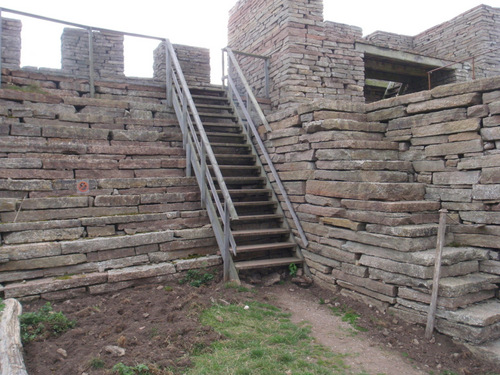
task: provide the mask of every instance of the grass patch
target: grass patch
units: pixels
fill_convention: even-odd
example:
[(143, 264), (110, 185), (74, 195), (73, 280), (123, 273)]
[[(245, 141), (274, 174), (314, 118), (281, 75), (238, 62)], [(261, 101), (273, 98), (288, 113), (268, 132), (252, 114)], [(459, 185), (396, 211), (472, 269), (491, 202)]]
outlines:
[(2, 312), (5, 307), (5, 305), (2, 298), (0, 298), (0, 313)]
[(368, 330), (357, 323), (360, 316), (357, 312), (344, 305), (339, 307), (332, 307), (331, 309), (334, 315), (341, 317), (341, 321), (348, 322), (352, 326), (355, 331), (354, 333), (359, 332), (365, 332)]
[(203, 273), (198, 270), (192, 269), (194, 270), (188, 270), (183, 278), (179, 280), (180, 284), (190, 283), (188, 284), (194, 287), (199, 287), (203, 285), (207, 285), (211, 283), (215, 276), (212, 272), (203, 272)]
[(60, 334), (72, 328), (76, 325), (76, 322), (70, 320), (61, 312), (54, 312), (51, 304), (48, 302), (37, 311), (25, 313), (20, 315), (21, 338), (23, 343), (26, 344), (32, 341), (44, 339), (50, 336)]
[(274, 306), (257, 302), (248, 302), (248, 309), (244, 309), (244, 305), (215, 305), (204, 311), (201, 317), (202, 324), (209, 325), (226, 338), (213, 344), (210, 350), (197, 355), (193, 353), (191, 359), (195, 366), (187, 370), (186, 375), (228, 374), (271, 375), (279, 374), (302, 375), (346, 375), (351, 373), (343, 360), (343, 355), (334, 354), (322, 346), (315, 344), (310, 336), (310, 328), (305, 325), (295, 325), (290, 320), (290, 314), (285, 314)]
[(40, 86), (34, 85), (18, 86), (10, 84), (6, 84), (8, 85), (2, 86), (3, 89), (7, 89), (24, 92), (32, 93), (36, 93), (43, 94), (47, 95), (48, 93), (41, 88)]

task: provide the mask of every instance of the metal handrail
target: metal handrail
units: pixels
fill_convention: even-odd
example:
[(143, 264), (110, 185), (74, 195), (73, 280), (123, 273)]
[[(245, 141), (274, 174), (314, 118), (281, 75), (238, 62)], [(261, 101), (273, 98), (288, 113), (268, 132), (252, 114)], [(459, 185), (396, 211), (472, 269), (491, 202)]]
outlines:
[[(183, 144), (186, 150), (187, 160), (187, 173), (190, 174), (192, 168), (200, 188), (202, 205), (206, 206), (209, 217), (224, 261), (225, 279), (229, 278), (228, 269), (230, 262), (230, 248), (236, 256), (236, 244), (230, 228), (230, 220), (238, 219), (237, 213), (211, 146), (178, 60), (173, 46), (169, 40), (165, 40), (166, 56), (166, 74), (167, 104), (174, 108), (183, 134)], [(221, 192), (224, 203), (220, 199), (209, 169), (207, 165), (207, 157), (210, 163)]]
[(467, 61), (472, 60), (472, 80), (476, 80), (475, 71), (475, 65), (476, 58), (484, 55), (491, 52), (496, 52), (494, 51), (500, 50), (500, 47), (496, 48), (490, 49), (480, 54), (468, 57), (459, 61), (449, 63), (449, 64), (431, 70), (427, 72), (428, 85), (428, 89), (430, 90), (432, 89), (431, 76), (431, 75), (437, 71), (448, 68), (449, 67), (454, 65), (463, 63)]
[[(224, 53), (227, 53), (228, 57), (228, 64), (231, 62), (240, 80), (244, 87), (248, 100), (247, 104), (251, 103), (254, 109), (257, 113), (261, 122), (265, 127), (267, 131), (271, 132), (272, 130), (255, 96), (242, 71), (236, 58), (234, 53), (231, 48), (227, 47), (223, 49), (223, 87), (224, 85), (225, 78), (229, 77), (231, 68), (228, 68), (228, 72), (226, 76), (225, 74)], [(265, 57), (257, 55), (240, 52), (236, 52), (243, 55), (265, 59), (266, 63), (266, 71), (268, 71), (268, 63), (269, 59)], [(266, 73), (266, 91), (268, 94), (268, 79), (268, 73)]]
[[(285, 188), (275, 168), (267, 149), (262, 140), (256, 126), (239, 93), (229, 71), (228, 74), (225, 78), (227, 79), (229, 94), (229, 98), (236, 98), (238, 106), (241, 110), (250, 129), (261, 151), (270, 170), (289, 211), (300, 235), (304, 247), (308, 247), (308, 241), (301, 224), (292, 205)], [(238, 74), (238, 75), (243, 74), (236, 60), (237, 59), (231, 59)], [(250, 139), (252, 138), (249, 129), (243, 127), (248, 134)], [(230, 57), (233, 56), (230, 49), (227, 52)], [(253, 98), (253, 94), (248, 96)], [(260, 114), (262, 111), (259, 106)], [(250, 88), (247, 89), (251, 92)]]

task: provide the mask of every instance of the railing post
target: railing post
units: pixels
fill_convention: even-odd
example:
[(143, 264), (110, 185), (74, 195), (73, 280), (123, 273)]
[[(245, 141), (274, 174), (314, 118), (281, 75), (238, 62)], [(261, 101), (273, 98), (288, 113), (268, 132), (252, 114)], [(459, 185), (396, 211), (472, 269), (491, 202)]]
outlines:
[(201, 175), (202, 179), (201, 188), (201, 204), (202, 208), (206, 208), (206, 168), (206, 147), (204, 143), (202, 143), (201, 148), (202, 149), (201, 156)]
[(222, 49), (222, 60), (221, 58), (222, 64), (222, 88), (225, 89), (225, 51), (226, 50)]
[(167, 106), (172, 108), (173, 104), (173, 96), (172, 73), (172, 57), (170, 53), (169, 42), (166, 38), (164, 41), (165, 47), (165, 52), (166, 74), (166, 86)]
[(224, 271), (224, 280), (225, 282), (229, 281), (230, 277), (230, 264), (229, 257), (230, 259), (229, 245), (230, 223), (229, 212), (227, 202), (226, 200), (224, 203), (224, 216), (223, 220), (224, 230), (223, 255), (224, 266), (223, 264)]
[(437, 238), (434, 272), (432, 287), (431, 302), (429, 308), (426, 327), (425, 334), (425, 339), (430, 339), (432, 335), (434, 329), (435, 319), (435, 315), (437, 307), (437, 303), (440, 277), (441, 273), (441, 261), (443, 248), (445, 240), (446, 224), (446, 217), (448, 212), (446, 209), (442, 209), (438, 212), (440, 212), (439, 224)]
[(269, 98), (270, 96), (270, 78), (269, 74), (270, 68), (270, 58), (266, 58), (265, 61), (265, 94), (266, 98)]
[(182, 111), (181, 122), (180, 126), (183, 133), (183, 147), (186, 147), (188, 137), (187, 118), (187, 111), (188, 113), (187, 104), (187, 100), (186, 93), (182, 93)]
[(186, 145), (186, 175), (187, 177), (191, 177), (192, 175), (192, 166), (191, 162), (192, 156), (192, 149), (190, 144), (188, 142)]
[(95, 75), (94, 66), (94, 52), (93, 32), (91, 27), (88, 28), (89, 44), (89, 78), (90, 94), (91, 98), (95, 98), (95, 78), (94, 73)]
[(0, 10), (0, 88), (1, 90), (2, 82), (2, 57), (3, 59), (2, 50), (2, 42), (3, 28), (2, 9), (1, 7)]

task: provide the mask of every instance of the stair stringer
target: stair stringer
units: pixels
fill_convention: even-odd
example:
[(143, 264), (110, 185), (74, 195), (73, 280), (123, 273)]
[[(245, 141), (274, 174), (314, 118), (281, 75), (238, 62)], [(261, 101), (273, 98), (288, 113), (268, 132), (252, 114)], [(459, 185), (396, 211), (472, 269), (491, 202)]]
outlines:
[(276, 207), (276, 211), (283, 219), (281, 226), (288, 230), (289, 232), (288, 240), (294, 243), (293, 254), (302, 261), (302, 263), (304, 274), (310, 277), (311, 273), (308, 267), (300, 246), (298, 243), (291, 227), (276, 193), (275, 188), (271, 183), (267, 172), (255, 145), (252, 136), (249, 132), (247, 127), (243, 122), (238, 110), (231, 99), (229, 102), (233, 109), (234, 113), (238, 119), (238, 123), (241, 127), (247, 139), (247, 142), (250, 146), (252, 155), (255, 156), (255, 164), (260, 167), (260, 176), (265, 179), (265, 187), (271, 191), (271, 200), (277, 203)]

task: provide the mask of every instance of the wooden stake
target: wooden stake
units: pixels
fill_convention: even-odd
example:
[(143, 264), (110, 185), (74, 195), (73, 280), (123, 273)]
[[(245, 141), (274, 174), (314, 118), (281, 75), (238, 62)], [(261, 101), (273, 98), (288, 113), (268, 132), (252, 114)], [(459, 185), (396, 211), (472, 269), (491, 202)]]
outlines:
[(446, 228), (446, 216), (448, 212), (445, 208), (440, 210), (440, 215), (437, 239), (434, 273), (432, 287), (432, 292), (431, 301), (428, 314), (425, 335), (425, 339), (430, 339), (434, 330), (435, 316), (437, 305), (438, 294), (441, 269), (442, 250), (444, 245)]

